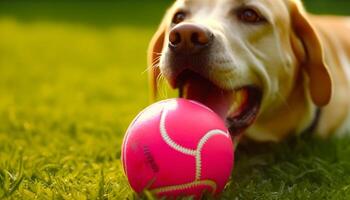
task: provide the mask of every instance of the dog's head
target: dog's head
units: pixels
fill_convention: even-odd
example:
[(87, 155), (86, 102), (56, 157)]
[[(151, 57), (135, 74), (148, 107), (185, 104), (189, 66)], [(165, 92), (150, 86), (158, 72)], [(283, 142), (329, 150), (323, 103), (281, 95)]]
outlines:
[(303, 76), (307, 85), (307, 89), (313, 102), (318, 106), (326, 105), (330, 101), (332, 86), (329, 74), (324, 62), (323, 53), (320, 42), (315, 31), (309, 22), (300, 2), (296, 0), (177, 0), (168, 11), (151, 42), (149, 50), (150, 78), (154, 98), (157, 94), (157, 81), (160, 74), (165, 77), (169, 84), (174, 88), (178, 88), (182, 97), (199, 101), (216, 111), (221, 117), (225, 119), (232, 133), (239, 133), (251, 125), (259, 114), (266, 110), (273, 110), (285, 102), (293, 89), (299, 76)]

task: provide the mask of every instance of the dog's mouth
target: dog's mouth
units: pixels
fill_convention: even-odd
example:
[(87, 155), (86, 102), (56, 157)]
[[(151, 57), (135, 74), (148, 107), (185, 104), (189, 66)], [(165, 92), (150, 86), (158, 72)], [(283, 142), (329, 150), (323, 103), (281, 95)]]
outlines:
[(176, 86), (179, 90), (179, 97), (197, 101), (207, 106), (217, 113), (225, 122), (232, 136), (238, 136), (254, 122), (259, 112), (262, 96), (261, 90), (256, 87), (252, 86), (241, 87), (233, 90), (228, 90), (221, 88), (206, 78), (205, 78), (199, 74), (189, 70), (185, 70), (176, 77)]

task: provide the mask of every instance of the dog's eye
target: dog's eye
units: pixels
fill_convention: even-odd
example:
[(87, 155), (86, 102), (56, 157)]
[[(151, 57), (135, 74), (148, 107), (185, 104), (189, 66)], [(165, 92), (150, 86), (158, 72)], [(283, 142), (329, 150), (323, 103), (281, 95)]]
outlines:
[(258, 12), (253, 9), (249, 8), (245, 8), (247, 9), (243, 9), (238, 12), (238, 16), (239, 20), (244, 21), (242, 22), (254, 24), (266, 21), (265, 18), (261, 16)]
[(176, 13), (173, 18), (172, 23), (174, 24), (178, 24), (184, 21), (186, 17), (186, 13), (182, 11), (180, 11)]

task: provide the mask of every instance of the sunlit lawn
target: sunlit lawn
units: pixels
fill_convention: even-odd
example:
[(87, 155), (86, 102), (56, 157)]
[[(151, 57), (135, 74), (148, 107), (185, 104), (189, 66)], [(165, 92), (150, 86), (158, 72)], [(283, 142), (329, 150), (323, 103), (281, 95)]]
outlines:
[[(146, 38), (150, 37), (151, 31), (147, 29), (135, 29), (127, 27), (119, 27), (99, 31), (85, 27), (61, 24), (38, 23), (30, 24), (22, 24), (12, 20), (1, 19), (0, 24), (0, 122), (0, 198), (5, 195), (11, 195), (12, 190), (17, 190), (12, 195), (13, 198), (49, 198), (54, 197), (73, 198), (117, 197), (124, 198), (130, 194), (121, 172), (119, 160), (121, 139), (128, 124), (134, 115), (148, 103), (146, 79), (147, 79), (145, 60)], [(24, 179), (18, 188), (13, 188), (19, 179)]]
[[(132, 192), (129, 188), (120, 165), (120, 146), (124, 132), (133, 117), (148, 104), (146, 61), (146, 51), (149, 39), (154, 31), (154, 26), (129, 26), (125, 23), (118, 26), (105, 26), (97, 28), (77, 23), (17, 20), (10, 17), (1, 17), (0, 22), (0, 198), (21, 199), (120, 199), (133, 198)], [(221, 198), (226, 199), (350, 199), (350, 139), (334, 139), (322, 141), (311, 138), (300, 138), (276, 145), (268, 144), (240, 147), (236, 155), (236, 167), (231, 181)]]

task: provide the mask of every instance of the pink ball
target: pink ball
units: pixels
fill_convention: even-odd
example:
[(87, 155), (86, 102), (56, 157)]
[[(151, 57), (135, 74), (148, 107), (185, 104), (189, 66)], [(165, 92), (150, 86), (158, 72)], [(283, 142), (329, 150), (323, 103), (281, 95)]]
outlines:
[(203, 105), (196, 102), (182, 99), (170, 99), (153, 104), (141, 112), (134, 120), (129, 127), (125, 136), (122, 147), (122, 161), (125, 173), (131, 186), (137, 193), (141, 193), (145, 190), (149, 190), (154, 193), (157, 197), (171, 197), (192, 196), (199, 199), (204, 192), (215, 196), (219, 194), (224, 188), (230, 176), (233, 167), (234, 157), (233, 143), (223, 120), (214, 112)]

